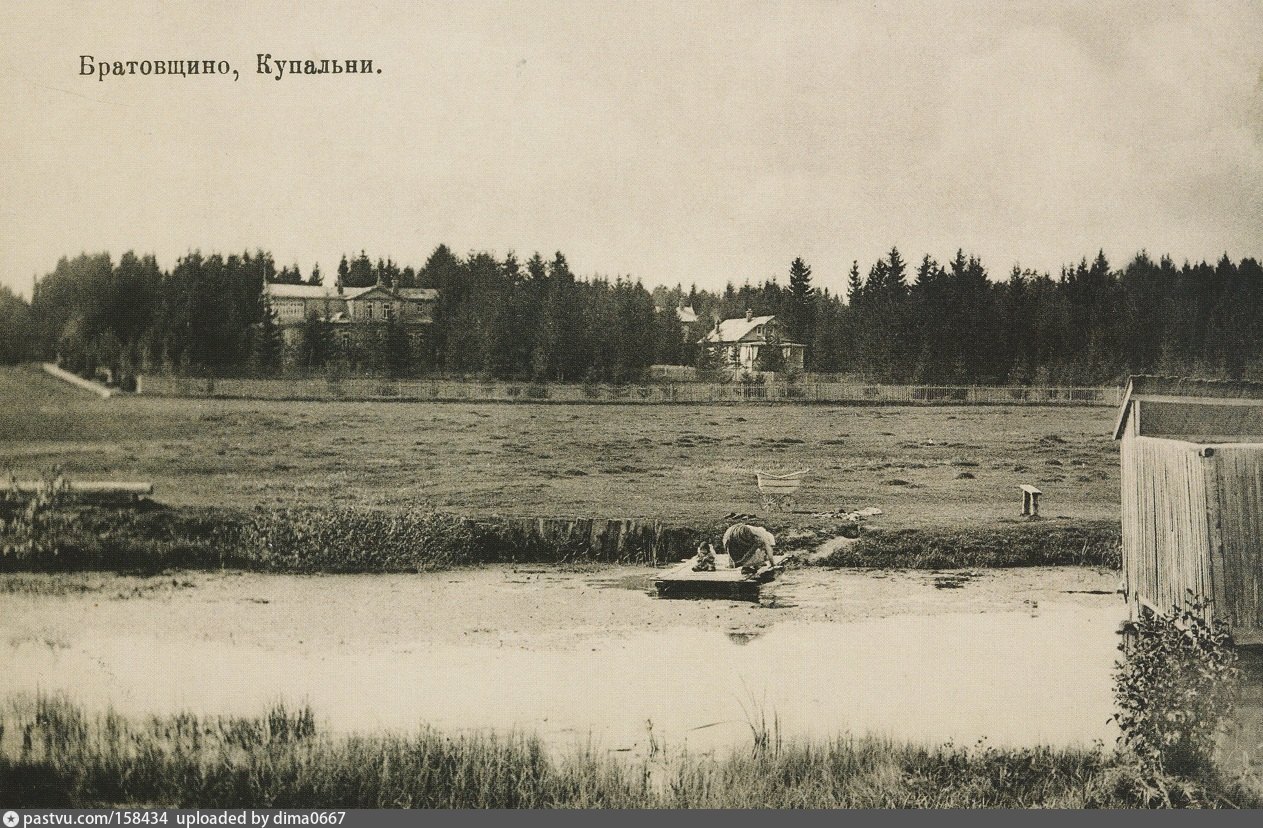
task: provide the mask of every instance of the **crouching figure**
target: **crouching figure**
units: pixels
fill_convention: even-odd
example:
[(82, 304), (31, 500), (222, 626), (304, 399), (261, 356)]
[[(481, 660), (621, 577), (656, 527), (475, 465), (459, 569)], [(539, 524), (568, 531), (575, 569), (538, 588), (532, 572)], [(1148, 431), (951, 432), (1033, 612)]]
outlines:
[(733, 568), (740, 568), (744, 575), (752, 575), (764, 566), (774, 566), (773, 549), (776, 543), (774, 535), (765, 528), (742, 523), (731, 525), (726, 531), (722, 540), (723, 550), (730, 556)]

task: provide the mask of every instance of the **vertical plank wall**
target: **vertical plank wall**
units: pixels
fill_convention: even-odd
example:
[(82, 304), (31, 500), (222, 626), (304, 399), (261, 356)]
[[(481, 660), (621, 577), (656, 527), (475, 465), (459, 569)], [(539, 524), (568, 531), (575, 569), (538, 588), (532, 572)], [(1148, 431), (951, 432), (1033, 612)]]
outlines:
[(1122, 517), (1125, 581), (1129, 599), (1150, 605), (1155, 611), (1166, 612), (1184, 604), (1189, 590), (1196, 595), (1210, 596), (1209, 528), (1205, 469), (1198, 445), (1171, 439), (1137, 436), (1129, 428), (1122, 445)]
[(1185, 603), (1190, 593), (1212, 599), (1212, 614), (1229, 623), (1238, 643), (1252, 643), (1263, 639), (1263, 444), (1215, 445), (1211, 457), (1202, 457), (1203, 445), (1179, 440), (1135, 435), (1129, 427), (1121, 448), (1124, 580), (1129, 600), (1165, 613)]
[(1263, 445), (1258, 444), (1216, 445), (1213, 460), (1216, 466), (1217, 490), (1213, 494), (1213, 511), (1217, 513), (1222, 554), (1211, 560), (1213, 564), (1222, 560), (1222, 599), (1216, 599), (1225, 605), (1217, 614), (1232, 625), (1234, 637), (1240, 642), (1256, 640), (1263, 629), (1263, 603), (1260, 599), (1260, 582), (1263, 578)]

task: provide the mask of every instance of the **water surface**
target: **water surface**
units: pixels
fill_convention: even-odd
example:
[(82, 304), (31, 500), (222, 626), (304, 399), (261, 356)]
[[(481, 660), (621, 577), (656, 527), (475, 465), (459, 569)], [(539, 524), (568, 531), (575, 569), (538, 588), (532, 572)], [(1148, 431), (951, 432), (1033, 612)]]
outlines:
[[(63, 692), (86, 707), (140, 714), (180, 711), (258, 715), (275, 701), (310, 704), (327, 727), (340, 731), (411, 730), (424, 722), (454, 733), (488, 728), (536, 732), (557, 748), (590, 741), (603, 749), (646, 752), (651, 734), (660, 745), (704, 749), (748, 743), (751, 722), (776, 720), (784, 737), (874, 733), (921, 742), (1076, 745), (1113, 741), (1111, 670), (1118, 653), (1116, 631), (1125, 609), (1115, 596), (1089, 596), (1036, 608), (979, 613), (963, 589), (939, 590), (937, 611), (902, 615), (894, 605), (884, 617), (822, 620), (823, 615), (715, 604), (715, 622), (698, 602), (662, 602), (640, 593), (609, 598), (623, 613), (642, 606), (647, 622), (621, 616), (611, 632), (584, 616), (549, 621), (544, 591), (600, 607), (601, 596), (559, 574), (544, 585), (506, 579), (508, 592), (469, 591), (468, 599), (488, 604), (476, 628), (434, 631), (444, 616), (371, 619), (369, 613), (391, 613), (391, 604), (356, 609), (364, 634), (352, 622), (321, 619), (340, 610), (323, 604), (319, 593), (339, 584), (332, 578), (288, 582), (282, 603), (293, 603), (284, 614), (271, 607), (220, 606), (227, 598), (191, 590), (154, 601), (117, 602), (110, 612), (144, 611), (153, 623), (110, 623), (99, 600), (41, 596), (23, 599), (48, 613), (46, 602), (65, 602), (65, 612), (10, 637), (0, 652), (0, 692)], [(516, 618), (528, 619), (510, 635), (499, 633), (496, 618)], [(267, 576), (250, 576), (253, 593), (268, 589)], [(416, 582), (380, 582), (400, 592)], [(441, 576), (448, 585), (459, 584), (460, 573)], [(818, 604), (824, 581), (812, 586)], [(951, 612), (953, 600), (970, 611)]]

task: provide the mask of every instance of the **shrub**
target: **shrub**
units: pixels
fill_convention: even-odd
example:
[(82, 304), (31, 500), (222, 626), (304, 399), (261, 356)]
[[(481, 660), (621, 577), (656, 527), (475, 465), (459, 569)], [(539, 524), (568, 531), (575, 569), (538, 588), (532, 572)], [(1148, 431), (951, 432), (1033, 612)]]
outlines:
[(0, 553), (6, 558), (38, 558), (58, 554), (58, 537), (70, 526), (67, 519), (57, 508), (64, 498), (69, 486), (58, 469), (53, 469), (41, 482), (36, 492), (28, 496), (19, 491), (15, 479), (10, 478), (9, 485), (0, 495)]
[(1209, 769), (1217, 736), (1231, 712), (1238, 689), (1240, 673), (1226, 623), (1207, 620), (1207, 602), (1192, 595), (1183, 607), (1174, 607), (1170, 616), (1149, 615), (1136, 622), (1133, 635), (1122, 646), (1127, 657), (1115, 667), (1115, 697), (1119, 712), (1114, 717), (1120, 729), (1119, 744), (1136, 757), (1142, 769), (1159, 781), (1165, 773), (1191, 777)]
[[(241, 544), (241, 523), (237, 513), (225, 510), (171, 509), (145, 502), (140, 508), (116, 509), (83, 504), (59, 503), (49, 509), (35, 537), (23, 536), (21, 528), (15, 529), (11, 521), (0, 533), (0, 571), (85, 571), (156, 572), (172, 568), (216, 568), (224, 566), (250, 566)], [(1, 515), (10, 504), (0, 504)]]

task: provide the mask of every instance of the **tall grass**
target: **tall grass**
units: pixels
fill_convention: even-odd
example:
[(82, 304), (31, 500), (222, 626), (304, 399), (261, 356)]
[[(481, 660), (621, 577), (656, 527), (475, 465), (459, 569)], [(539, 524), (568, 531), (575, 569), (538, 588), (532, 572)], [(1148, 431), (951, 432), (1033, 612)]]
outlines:
[(12, 505), (0, 500), (0, 572), (82, 571), (156, 572), (170, 569), (251, 568), (252, 557), (243, 544), (244, 514), (228, 510), (194, 509), (172, 509), (146, 503), (137, 508), (107, 508), (86, 504), (67, 503), (54, 505), (42, 524), (34, 528), (3, 518)]
[[(1127, 762), (1099, 749), (1081, 750), (922, 747), (873, 738), (838, 738), (821, 742), (784, 742), (770, 737), (720, 755), (680, 753), (637, 760), (619, 759), (591, 747), (552, 755), (537, 737), (522, 734), (449, 737), (428, 728), (412, 735), (334, 736), (317, 731), (311, 710), (277, 708), (260, 718), (173, 716), (128, 720), (112, 713), (89, 715), (64, 698), (12, 699), (0, 714), (0, 801), (11, 807), (97, 807), (120, 806), (201, 807), (653, 808), (916, 807), (1131, 807), (1148, 804)], [(1257, 805), (1260, 801), (1234, 789), (1229, 796), (1207, 793), (1200, 803)]]
[[(97, 571), (158, 572), (170, 569), (233, 568), (286, 573), (419, 572), (485, 563), (512, 562), (560, 563), (599, 562), (647, 563), (653, 560), (673, 560), (691, 555), (704, 531), (681, 527), (628, 535), (619, 549), (597, 548), (582, 521), (559, 521), (546, 531), (533, 521), (488, 518), (475, 520), (433, 510), (387, 510), (350, 507), (318, 507), (244, 510), (169, 508), (146, 502), (139, 508), (107, 508), (70, 502), (49, 505), (40, 524), (5, 520), (6, 512), (20, 513), (24, 505), (0, 500), (0, 571)], [(722, 529), (709, 528), (711, 537)]]
[[(487, 518), (475, 520), (433, 510), (388, 510), (344, 507), (238, 510), (215, 508), (172, 508), (146, 502), (135, 508), (112, 508), (72, 502), (49, 504), (35, 525), (24, 519), (26, 503), (0, 496), (0, 571), (89, 571), (160, 572), (165, 570), (230, 568), (277, 572), (414, 572), (496, 562), (574, 563), (672, 561), (690, 556), (700, 540), (718, 538), (725, 524), (666, 528), (657, 533), (628, 535), (618, 550), (595, 548), (583, 521), (572, 521), (571, 531), (538, 528), (535, 521)], [(821, 563), (827, 566), (901, 568), (1008, 567), (1038, 565), (1085, 565), (1119, 567), (1119, 528), (1107, 522), (1072, 525), (1040, 522), (960, 529), (866, 529), (857, 542), (840, 548)], [(766, 523), (776, 533), (788, 533), (783, 551), (807, 551), (832, 534), (845, 534), (846, 526), (802, 530), (783, 519)]]
[(1117, 569), (1121, 567), (1121, 533), (1118, 523), (1101, 521), (1067, 525), (1044, 520), (1003, 525), (934, 529), (871, 529), (864, 532), (856, 543), (841, 547), (821, 563), (826, 566), (935, 569), (946, 568), (1040, 566), (1096, 566)]

